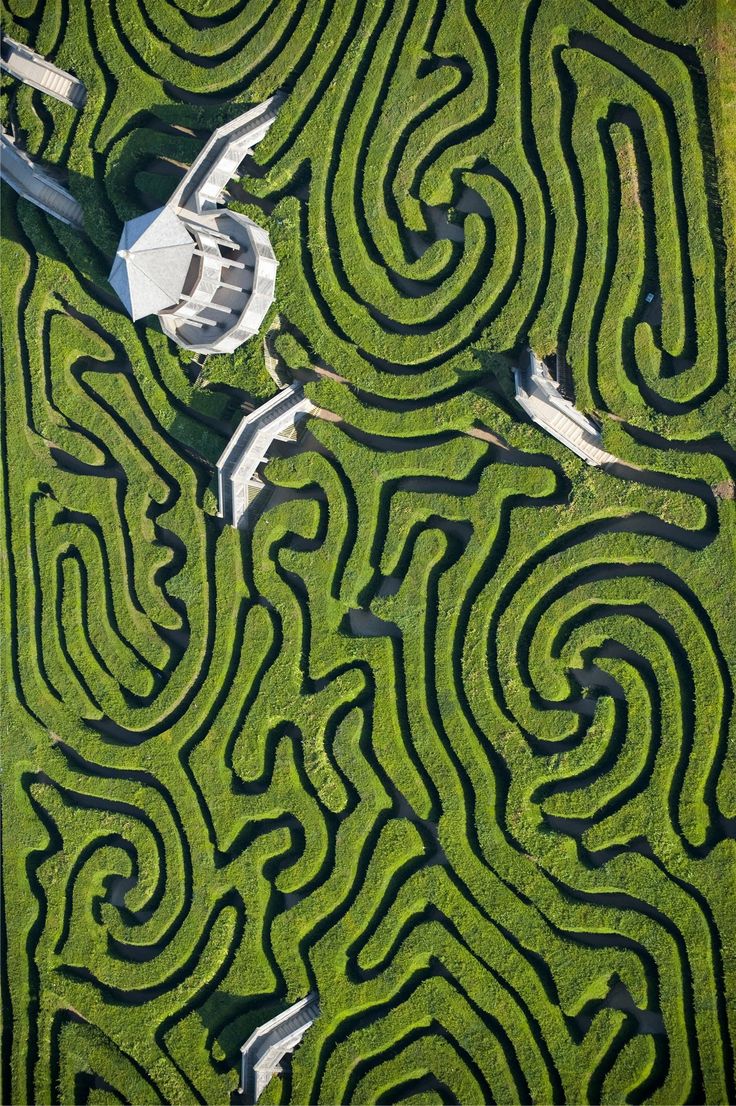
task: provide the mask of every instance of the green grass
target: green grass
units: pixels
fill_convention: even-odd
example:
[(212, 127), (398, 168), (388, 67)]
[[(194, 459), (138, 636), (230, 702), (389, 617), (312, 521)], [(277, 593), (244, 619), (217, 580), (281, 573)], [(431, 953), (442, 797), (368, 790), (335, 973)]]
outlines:
[[(2, 188), (3, 729), (2, 1102), (227, 1104), (239, 1081), (239, 1047), (254, 1027), (313, 989), (323, 1012), (262, 1103), (728, 1103), (736, 1098), (734, 667), (735, 504), (726, 491), (736, 476), (734, 357), (736, 22), (727, 4), (540, 0), (519, 4), (262, 0), (164, 3), (4, 0), (6, 31), (80, 75), (89, 93), (82, 113), (2, 77), (2, 115), (28, 152), (64, 169), (86, 216), (81, 237)], [(268, 228), (279, 262), (276, 302), (259, 335), (231, 357), (195, 358), (169, 344), (154, 318), (132, 324), (105, 282), (122, 223), (167, 197), (172, 164), (189, 164), (212, 128), (281, 88), (288, 95), (243, 179), (247, 213)], [(216, 518), (214, 464), (244, 410), (274, 394), (262, 337), (329, 417), (266, 468), (269, 490), (240, 534)], [(514, 402), (511, 369), (527, 342), (540, 354), (565, 351), (579, 407), (601, 418), (605, 445), (629, 467), (595, 471), (523, 418)], [(661, 297), (661, 318), (644, 303), (650, 289)]]

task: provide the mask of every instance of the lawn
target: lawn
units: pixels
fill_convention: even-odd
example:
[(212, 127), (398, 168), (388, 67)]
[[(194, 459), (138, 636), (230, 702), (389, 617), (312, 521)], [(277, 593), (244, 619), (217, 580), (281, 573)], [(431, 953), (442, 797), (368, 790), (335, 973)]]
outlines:
[[(2, 588), (2, 1103), (225, 1105), (238, 1098), (240, 1046), (255, 1027), (313, 990), (322, 1013), (260, 1103), (555, 1104), (724, 1104), (736, 1102), (736, 618), (736, 9), (726, 0), (124, 0), (3, 0), (4, 30), (84, 81), (88, 98), (81, 112), (1, 74), (2, 118), (22, 148), (65, 177), (85, 216), (79, 233), (2, 188)], [(232, 356), (197, 359), (165, 338), (155, 317), (132, 323), (106, 280), (124, 221), (162, 204), (213, 129), (279, 90), (286, 95), (277, 119), (234, 185), (229, 203), (267, 229), (279, 262), (275, 304), (260, 334)], [(301, 380), (323, 416), (265, 469), (267, 486), (240, 532), (217, 517), (215, 463), (244, 411), (275, 392), (265, 356)], [(566, 359), (578, 407), (601, 421), (604, 447), (622, 461), (612, 469), (591, 468), (527, 420), (514, 398), (512, 368), (526, 347)]]

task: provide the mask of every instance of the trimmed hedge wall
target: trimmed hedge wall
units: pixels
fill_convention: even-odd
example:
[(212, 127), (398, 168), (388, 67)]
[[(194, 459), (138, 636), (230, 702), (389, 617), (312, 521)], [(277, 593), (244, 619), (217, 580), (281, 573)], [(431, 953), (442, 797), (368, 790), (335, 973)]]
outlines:
[[(736, 1098), (734, 657), (734, 312), (736, 32), (721, 5), (530, 0), (529, 4), (260, 2), (8, 4), (3, 27), (85, 81), (89, 100), (81, 113), (2, 76), (2, 117), (28, 152), (63, 171), (85, 214), (80, 235), (2, 189), (2, 315), (3, 655), (8, 704), (3, 716), (2, 1102), (228, 1103), (239, 1082), (239, 1048), (254, 1027), (314, 989), (323, 1012), (261, 1102), (728, 1103)], [(123, 223), (162, 199), (214, 127), (279, 89), (287, 93), (275, 124), (243, 170), (233, 203), (267, 228), (279, 260), (276, 304), (259, 336), (231, 357), (196, 359), (170, 345), (153, 318), (131, 323), (105, 281)], [(270, 364), (303, 382), (319, 411), (297, 443), (277, 447), (243, 531), (217, 518), (215, 463), (244, 410), (275, 393)], [(525, 345), (565, 355), (578, 408), (598, 416), (617, 466), (594, 471), (520, 415), (511, 371)]]

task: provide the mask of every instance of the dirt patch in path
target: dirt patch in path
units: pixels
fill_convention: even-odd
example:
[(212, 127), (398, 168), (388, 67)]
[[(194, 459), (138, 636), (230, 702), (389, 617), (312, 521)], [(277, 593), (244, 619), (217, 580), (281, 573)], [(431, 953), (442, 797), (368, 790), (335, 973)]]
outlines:
[(710, 486), (716, 498), (723, 500), (732, 500), (736, 499), (736, 483), (732, 480), (726, 479)]

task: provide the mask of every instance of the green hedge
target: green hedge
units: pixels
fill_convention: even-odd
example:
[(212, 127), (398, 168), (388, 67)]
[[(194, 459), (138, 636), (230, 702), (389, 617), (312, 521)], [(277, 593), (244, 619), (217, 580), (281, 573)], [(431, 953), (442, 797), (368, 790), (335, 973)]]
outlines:
[[(8, 708), (3, 714), (3, 1101), (226, 1103), (239, 1082), (239, 1047), (257, 1025), (314, 989), (323, 1012), (263, 1101), (649, 1102), (732, 1101), (736, 979), (732, 947), (736, 774), (733, 755), (734, 395), (732, 376), (734, 231), (732, 24), (703, 0), (676, 8), (651, 0), (597, 6), (549, 0), (527, 5), (284, 3), (78, 4), (37, 8), (17, 0), (3, 26), (85, 80), (89, 98), (82, 113), (2, 78), (2, 112), (30, 153), (65, 170), (86, 218), (80, 235), (3, 190), (2, 440), (6, 585), (1, 609)], [(279, 260), (277, 300), (260, 336), (232, 355), (195, 364), (148, 319), (132, 324), (105, 283), (123, 220), (139, 214), (164, 179), (150, 170), (155, 158), (190, 163), (212, 128), (281, 88), (288, 96), (243, 180), (249, 213), (268, 229)], [(215, 517), (214, 465), (248, 402), (274, 395), (261, 340), (279, 312), (267, 344), (325, 413), (265, 467), (266, 488), (240, 532)], [(593, 470), (519, 414), (511, 370), (527, 342), (539, 353), (566, 352), (579, 408), (600, 414), (605, 444), (627, 467)], [(649, 287), (662, 293), (662, 322), (642, 320)]]

